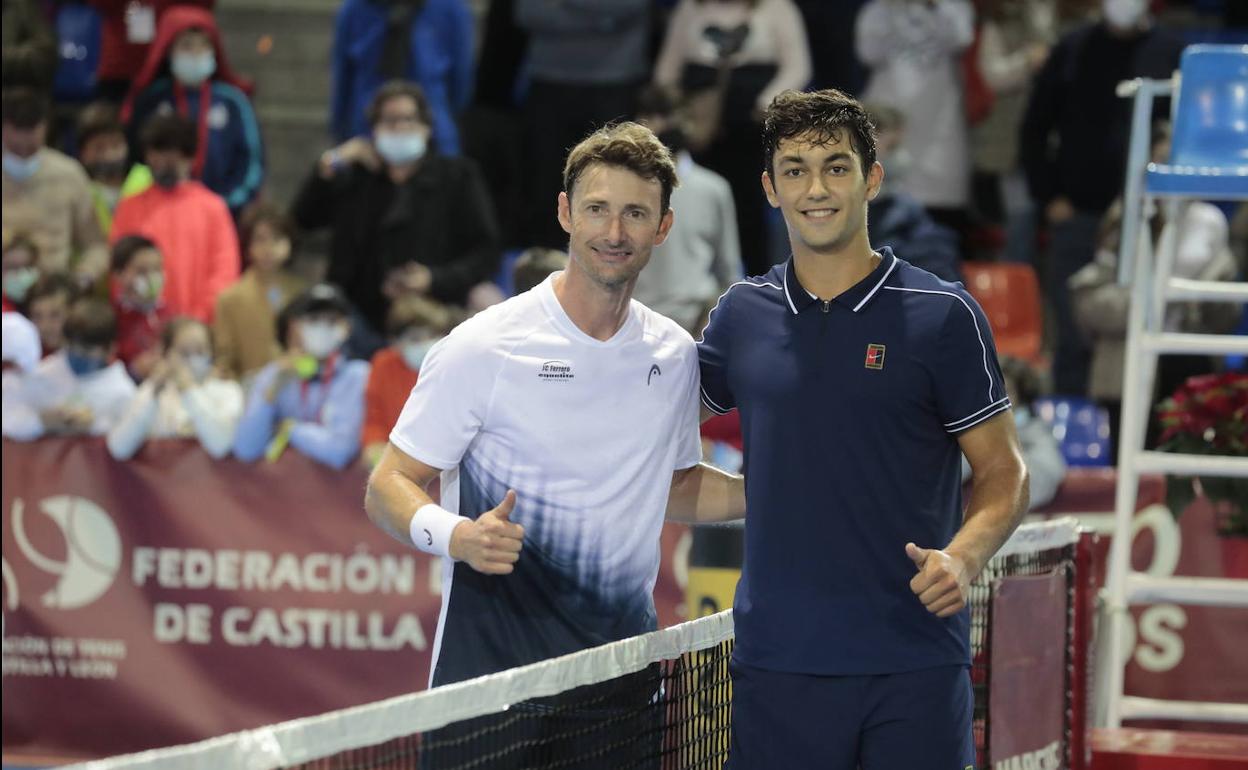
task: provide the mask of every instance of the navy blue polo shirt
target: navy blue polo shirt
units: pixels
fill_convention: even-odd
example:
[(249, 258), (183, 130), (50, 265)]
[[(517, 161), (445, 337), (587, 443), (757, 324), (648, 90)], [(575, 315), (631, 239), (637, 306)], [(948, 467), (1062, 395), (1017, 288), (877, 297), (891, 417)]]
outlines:
[(903, 550), (907, 542), (943, 549), (961, 526), (962, 512), (958, 434), (1010, 408), (987, 320), (967, 291), (895, 257), (887, 246), (876, 269), (859, 283), (827, 303), (813, 297), (798, 281), (792, 260), (729, 288), (713, 311), (699, 347), (703, 404), (718, 413), (739, 409), (744, 440), (747, 501), (744, 566), (735, 597), (736, 656), (747, 665), (769, 670), (826, 675), (858, 675), (902, 672), (943, 665), (969, 663), (969, 611), (942, 620), (929, 613), (908, 587), (916, 569)]

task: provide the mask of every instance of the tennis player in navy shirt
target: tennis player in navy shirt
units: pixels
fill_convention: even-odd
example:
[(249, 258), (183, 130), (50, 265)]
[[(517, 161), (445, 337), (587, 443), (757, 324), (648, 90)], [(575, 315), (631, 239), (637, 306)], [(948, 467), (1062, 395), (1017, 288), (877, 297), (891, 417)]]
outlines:
[[(981, 309), (964, 289), (909, 264), (886, 247), (873, 250), (867, 238), (867, 211), (885, 176), (875, 157), (874, 130), (860, 104), (834, 89), (810, 93), (784, 92), (765, 114), (763, 187), (771, 205), (782, 210), (793, 256), (766, 274), (732, 285), (711, 314), (699, 348), (704, 414), (739, 410), (744, 440), (747, 499), (744, 567), (735, 598), (734, 732), (728, 768), (891, 769), (974, 767), (967, 597), (969, 584), (1016, 526), (1027, 505), (1028, 483), (990, 330)], [(964, 515), (960, 479), (961, 453), (973, 466), (973, 488)]]

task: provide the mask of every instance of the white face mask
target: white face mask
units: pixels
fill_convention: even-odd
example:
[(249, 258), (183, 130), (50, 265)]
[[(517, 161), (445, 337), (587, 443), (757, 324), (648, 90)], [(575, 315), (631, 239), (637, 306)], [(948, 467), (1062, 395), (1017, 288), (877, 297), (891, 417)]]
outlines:
[(1147, 11), (1147, 0), (1103, 0), (1102, 9), (1105, 20), (1111, 27), (1122, 30), (1130, 30), (1138, 26)]
[(215, 73), (216, 65), (215, 52), (210, 51), (198, 54), (175, 53), (171, 56), (170, 69), (174, 77), (185, 86), (194, 87), (201, 84)]
[(423, 134), (412, 132), (396, 132), (385, 131), (376, 133), (374, 141), (377, 150), (384, 160), (393, 165), (404, 165), (420, 159), (426, 153), (427, 141)]
[(183, 357), (185, 363), (193, 378), (198, 382), (205, 380), (212, 371), (212, 359), (210, 355), (206, 354), (191, 354)]
[(300, 328), (300, 335), (304, 351), (319, 360), (324, 360), (330, 357), (345, 341), (348, 335), (341, 325), (335, 322), (313, 321), (305, 321)]
[(413, 371), (419, 371), (422, 365), (424, 360), (432, 348), (439, 340), (439, 338), (435, 338), (414, 342), (410, 342), (403, 345), (400, 350), (401, 354), (406, 365)]

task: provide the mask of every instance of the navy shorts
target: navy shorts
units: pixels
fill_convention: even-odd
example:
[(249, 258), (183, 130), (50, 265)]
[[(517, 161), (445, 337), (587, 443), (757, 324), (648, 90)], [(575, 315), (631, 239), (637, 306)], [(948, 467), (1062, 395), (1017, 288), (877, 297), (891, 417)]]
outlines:
[(977, 766), (972, 731), (973, 695), (967, 666), (947, 666), (895, 674), (856, 676), (822, 676), (767, 671), (743, 665), (734, 659), (730, 664), (733, 692), (733, 731), (730, 754), (725, 770), (766, 770), (772, 768), (806, 768), (828, 770), (965, 770)]

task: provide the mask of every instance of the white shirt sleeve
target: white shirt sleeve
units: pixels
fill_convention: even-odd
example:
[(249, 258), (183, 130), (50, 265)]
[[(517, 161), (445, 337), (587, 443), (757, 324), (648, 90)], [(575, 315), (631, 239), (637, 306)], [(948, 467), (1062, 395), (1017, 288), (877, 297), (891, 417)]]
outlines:
[(109, 365), (107, 369), (93, 376), (82, 388), (83, 401), (92, 409), (95, 419), (91, 435), (105, 436), (121, 419), (137, 391), (138, 387), (130, 377), (124, 365), (119, 360)]
[(390, 435), (390, 442), (410, 457), (437, 469), (446, 470), (457, 465), (484, 423), (489, 410), (501, 358), (491, 355), (491, 348), (475, 338), (469, 325), (461, 327), (435, 345), (423, 362), (417, 384), (408, 399)]
[(189, 416), (197, 437), (206, 453), (215, 459), (223, 458), (230, 450), (243, 407), (243, 392), (237, 382), (213, 379), (182, 392), (182, 403)]
[(114, 459), (121, 461), (130, 459), (149, 437), (158, 409), (154, 387), (148, 382), (140, 386), (128, 405), (123, 415), (109, 431), (107, 437), (107, 448)]
[(700, 430), (700, 410), (701, 406), (699, 364), (696, 346), (690, 338), (685, 358), (686, 374), (686, 385), (681, 395), (682, 402), (673, 439), (676, 443), (674, 471), (689, 468), (699, 463), (702, 458), (702, 450)]

